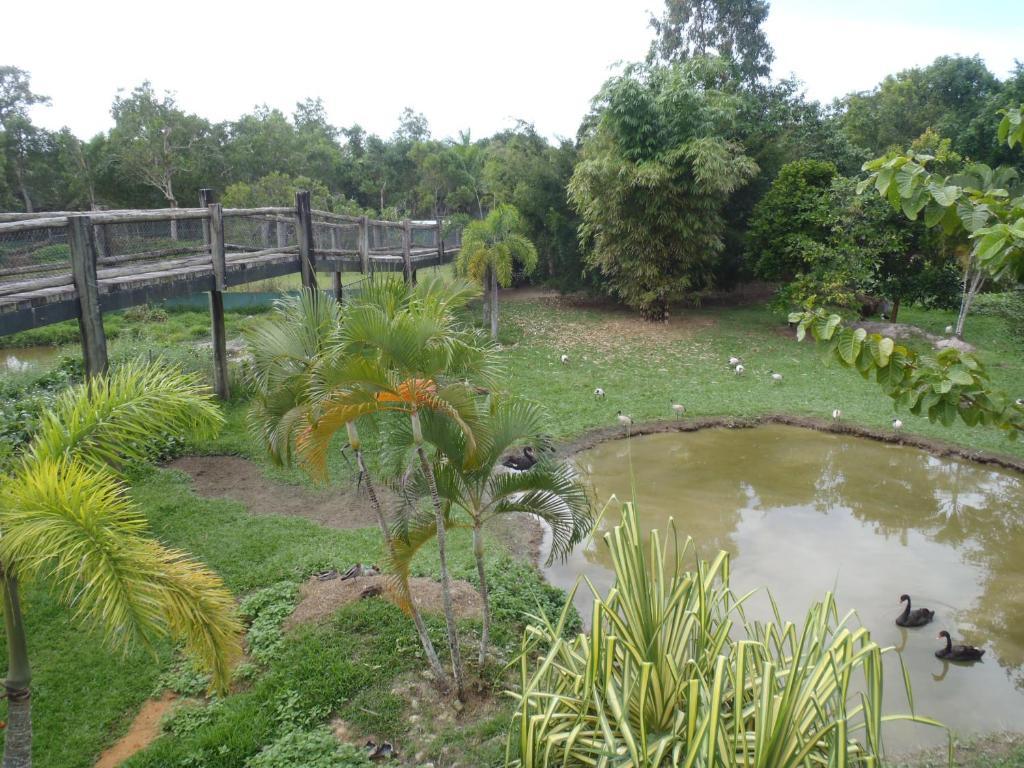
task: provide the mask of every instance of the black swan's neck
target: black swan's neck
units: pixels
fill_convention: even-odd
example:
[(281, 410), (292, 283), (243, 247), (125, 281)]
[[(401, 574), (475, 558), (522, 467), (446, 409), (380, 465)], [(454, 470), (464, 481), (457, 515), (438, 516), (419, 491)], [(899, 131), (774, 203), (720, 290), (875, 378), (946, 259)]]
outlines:
[(901, 618), (905, 620), (908, 618), (911, 612), (911, 601), (909, 597), (906, 601), (906, 606)]
[(952, 643), (951, 638), (948, 634), (945, 639), (946, 641), (946, 646), (945, 650), (947, 654), (952, 653)]

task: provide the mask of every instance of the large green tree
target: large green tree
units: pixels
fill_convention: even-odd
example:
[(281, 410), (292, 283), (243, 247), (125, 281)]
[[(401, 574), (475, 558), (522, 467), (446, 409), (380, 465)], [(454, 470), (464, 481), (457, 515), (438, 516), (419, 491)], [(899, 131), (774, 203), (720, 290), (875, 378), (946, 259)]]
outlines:
[(768, 15), (769, 3), (764, 0), (665, 0), (665, 9), (661, 18), (651, 16), (650, 23), (656, 34), (648, 55), (648, 62), (678, 63), (696, 57), (719, 56), (729, 61), (739, 78), (750, 85), (769, 75), (774, 53), (761, 26)]
[(688, 65), (665, 67), (632, 65), (623, 74), (608, 81), (595, 100), (595, 108), (569, 188), (570, 199), (581, 217), (580, 237), (586, 264), (604, 290), (652, 320), (664, 320), (670, 303), (711, 284), (717, 256), (724, 250), (725, 208), (732, 193), (757, 174), (757, 165), (734, 139), (735, 97), (700, 86), (696, 71)]
[[(210, 123), (200, 116), (183, 111), (169, 92), (159, 98), (149, 82), (145, 82), (127, 95), (117, 95), (111, 111), (116, 124), (110, 134), (111, 149), (118, 169), (131, 180), (158, 193), (165, 205), (177, 208), (182, 199), (191, 202), (196, 196), (199, 188), (209, 184), (219, 165), (220, 147)], [(176, 238), (177, 229), (172, 221), (171, 235)]]

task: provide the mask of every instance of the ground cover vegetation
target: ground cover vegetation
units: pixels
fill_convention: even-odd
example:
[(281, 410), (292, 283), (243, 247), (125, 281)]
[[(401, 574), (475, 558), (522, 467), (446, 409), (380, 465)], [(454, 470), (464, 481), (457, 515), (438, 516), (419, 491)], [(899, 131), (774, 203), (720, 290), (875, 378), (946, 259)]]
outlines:
[[(830, 600), (809, 609), (805, 630), (759, 627), (735, 643), (728, 620), (735, 611), (725, 562), (685, 564), (669, 582), (660, 563), (676, 554), (643, 546), (628, 513), (609, 542), (619, 575), (617, 592), (595, 595), (600, 617), (585, 635), (573, 609), (485, 523), (524, 510), (553, 524), (553, 556), (576, 544), (589, 530), (586, 498), (553, 456), (518, 477), (494, 472), (497, 457), (523, 446), (574, 440), (591, 428), (616, 429), (616, 411), (638, 421), (671, 418), (670, 403), (685, 403), (688, 417), (754, 418), (775, 412), (824, 420), (839, 407), (845, 422), (888, 432), (890, 404), (845, 368), (875, 378), (906, 420), (905, 432), (1020, 458), (1024, 449), (1005, 438), (1022, 430), (1021, 213), (1024, 66), (999, 79), (978, 57), (945, 56), (826, 106), (805, 99), (796, 81), (769, 79), (774, 54), (761, 29), (769, 5), (759, 0), (667, 0), (646, 61), (627, 65), (600, 89), (574, 140), (548, 141), (525, 122), (491, 137), (434, 139), (424, 116), (405, 110), (390, 138), (331, 125), (319, 100), (302, 101), (290, 117), (269, 106), (215, 125), (145, 83), (113, 101), (114, 128), (89, 140), (32, 126), (27, 108), (46, 101), (16, 66), (0, 67), (0, 209), (21, 210), (192, 205), (200, 187), (213, 186), (227, 205), (289, 204), (298, 188), (310, 189), (317, 208), (393, 218), (441, 218), (467, 232), (459, 271), (485, 288), (485, 328), (469, 286), (425, 277), (416, 289), (390, 278), (369, 286), (344, 307), (307, 293), (282, 303), (271, 316), (229, 311), (228, 333), (248, 341), (220, 434), (186, 435), (172, 423), (146, 433), (145, 455), (118, 455), (95, 443), (118, 498), (163, 546), (193, 553), (240, 601), (248, 657), (235, 667), (228, 694), (205, 695), (211, 682), (224, 683), (223, 666), (210, 678), (164, 637), (116, 656), (63, 610), (68, 586), (20, 585), (25, 637), (46, 639), (32, 646), (35, 766), (87, 766), (126, 729), (143, 699), (168, 689), (188, 698), (162, 725), (162, 736), (127, 762), (131, 766), (367, 766), (366, 737), (408, 745), (404, 765), (586, 765), (615, 751), (639, 765), (716, 764), (754, 749), (764, 765), (876, 764), (880, 710), (872, 694), (862, 707), (848, 703), (846, 681), (855, 671), (877, 693), (879, 649), (864, 632), (842, 635)], [(234, 501), (199, 498), (181, 474), (134, 460), (185, 453), (241, 453), (277, 482), (308, 489), (324, 477), (369, 495), (364, 528), (337, 531), (294, 516), (256, 516)], [(208, 371), (206, 313), (141, 308), (105, 317), (116, 377), (135, 359), (163, 358), (193, 384)], [(51, 370), (2, 377), (1, 460), (15, 490), (36, 452), (25, 448), (56, 433), (53, 420), (82, 374), (73, 354)], [(396, 600), (359, 600), (317, 623), (283, 629), (310, 576), (362, 562), (386, 565)], [(853, 313), (899, 319), (933, 335), (965, 338), (978, 348), (934, 350), (927, 339), (896, 340), (846, 325)], [(71, 571), (60, 553), (22, 574), (6, 566), (28, 560), (29, 535), (9, 536), (23, 503), (4, 505), (5, 577)], [(701, 309), (720, 290), (754, 277), (773, 283), (775, 303)], [(498, 324), (498, 289), (522, 278), (591, 294), (504, 302)], [(482, 599), (481, 619), (455, 617), (450, 590), (457, 579), (469, 580)], [(71, 343), (78, 329), (64, 323), (16, 336), (13, 345)], [(415, 575), (441, 581), (441, 611), (420, 611), (409, 585)], [(970, 766), (1016, 765), (1020, 756), (979, 751)], [(4, 652), (15, 674), (24, 655), (10, 633)], [(26, 742), (16, 726), (3, 737), (15, 754)], [(771, 691), (785, 692), (790, 707), (767, 707)], [(694, 665), (669, 664), (686, 649)], [(741, 355), (744, 376), (726, 363)], [(376, 491), (400, 501), (386, 509)], [(748, 703), (737, 718), (733, 695)]]

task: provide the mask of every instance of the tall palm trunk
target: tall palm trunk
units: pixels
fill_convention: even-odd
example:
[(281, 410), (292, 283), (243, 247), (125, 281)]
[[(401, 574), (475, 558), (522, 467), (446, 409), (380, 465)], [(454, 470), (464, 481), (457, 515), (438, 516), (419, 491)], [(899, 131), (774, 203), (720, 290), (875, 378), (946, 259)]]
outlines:
[(498, 337), (498, 322), (499, 318), (498, 291), (498, 286), (497, 271), (492, 268), (491, 273), (491, 331), (492, 339), (496, 341)]
[(4, 570), (0, 570), (3, 593), (5, 625), (9, 666), (4, 685), (8, 702), (8, 716), (2, 766), (6, 768), (30, 768), (32, 763), (32, 738), (30, 685), (31, 677), (24, 627), (20, 607), (17, 579)]
[[(424, 621), (412, 595), (407, 576), (403, 575), (399, 577), (399, 587), (403, 601), (409, 606), (409, 612), (430, 667), (437, 680), (443, 682), (447, 679), (445, 672), (431, 640)], [(375, 513), (385, 544), (389, 550), (393, 551), (393, 540), (381, 505), (365, 463), (360, 441), (354, 424), (349, 423), (347, 427), (349, 443), (354, 452), (362, 481), (365, 485), (370, 503)]]
[(418, 413), (413, 410), (411, 417), (413, 437), (423, 472), (428, 484), (435, 512), (443, 604), (457, 697), (460, 701), (464, 700), (464, 676), (456, 622), (453, 609), (451, 594), (451, 580), (447, 565), (446, 552), (446, 532), (444, 515), (433, 471), (423, 446), (422, 430)]
[(481, 640), (479, 652), (479, 664), (482, 669), (485, 662), (489, 646), (490, 613), (489, 606), (489, 592), (484, 565), (484, 550), (481, 518), (474, 516), (473, 536), (474, 554), (478, 571), (479, 591), (482, 602), (482, 625)]

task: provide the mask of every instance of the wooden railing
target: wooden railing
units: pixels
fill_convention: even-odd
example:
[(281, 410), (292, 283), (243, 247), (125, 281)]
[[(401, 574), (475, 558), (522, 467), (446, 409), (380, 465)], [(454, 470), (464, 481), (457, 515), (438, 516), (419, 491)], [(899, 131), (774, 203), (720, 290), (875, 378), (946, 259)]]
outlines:
[(226, 209), (213, 201), (210, 190), (201, 190), (200, 208), (16, 214), (0, 213), (0, 336), (77, 317), (79, 321), (86, 372), (91, 376), (107, 368), (107, 353), (101, 313), (176, 296), (205, 292), (209, 293), (213, 340), (215, 389), (223, 398), (228, 396), (226, 341), (224, 334), (223, 292), (232, 286), (299, 272), (304, 287), (318, 289), (317, 273), (331, 273), (334, 298), (343, 300), (342, 272), (402, 271), (405, 281), (415, 281), (416, 268), (449, 262), (460, 246), (458, 236), (444, 240), (442, 222), (386, 221), (310, 209), (309, 192), (298, 192), (295, 207)]

